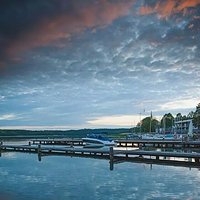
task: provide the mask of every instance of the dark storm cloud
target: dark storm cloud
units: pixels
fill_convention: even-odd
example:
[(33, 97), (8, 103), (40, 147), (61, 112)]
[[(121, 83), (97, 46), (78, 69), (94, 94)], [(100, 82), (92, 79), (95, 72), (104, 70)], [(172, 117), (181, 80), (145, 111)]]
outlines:
[(56, 41), (64, 39), (70, 38), (72, 34), (78, 33), (88, 28), (93, 28), (109, 24), (114, 20), (121, 16), (126, 15), (133, 4), (133, 1), (113, 1), (103, 0), (95, 1), (89, 0), (84, 2), (79, 0), (77, 1), (67, 0), (57, 1), (53, 0), (49, 1), (21, 1), (19, 2), (15, 0), (11, 1), (3, 1), (2, 5), (0, 8), (1, 21), (0, 25), (1, 29), (0, 37), (1, 45), (0, 58), (14, 58), (21, 53), (31, 49), (51, 44)]
[[(173, 0), (157, 1), (153, 0), (144, 2), (144, 6), (141, 1), (130, 0), (120, 1), (98, 0), (95, 1), (91, 0), (83, 1), (79, 0), (75, 1), (71, 0), (65, 0), (59, 1), (53, 0), (35, 1), (23, 0), (19, 2), (15, 0), (7, 1), (3, 0), (1, 4), (0, 13), (0, 66), (3, 66), (5, 60), (16, 63), (24, 60), (22, 55), (29, 50), (40, 47), (51, 46), (63, 47), (66, 43), (65, 41), (70, 39), (73, 35), (84, 31), (89, 28), (95, 30), (96, 27), (101, 27), (110, 24), (116, 19), (127, 14), (135, 1), (139, 6), (139, 14), (145, 15), (154, 14), (158, 15), (165, 19), (160, 24), (160, 26), (166, 26), (166, 29), (160, 29), (159, 24), (156, 25), (149, 24), (149, 25), (142, 28), (143, 24), (140, 24), (141, 28), (140, 39), (147, 39), (153, 42), (167, 41), (165, 42), (181, 41), (188, 37), (189, 40), (184, 40), (190, 44), (194, 44), (197, 40), (199, 27), (199, 14), (198, 10), (199, 0), (194, 0), (190, 1), (186, 0), (182, 0), (178, 2)], [(178, 22), (179, 14), (183, 15), (187, 15), (185, 24), (182, 22)], [(171, 22), (179, 25), (172, 27), (169, 23), (170, 21), (169, 17), (173, 18)], [(169, 21), (169, 22), (166, 22), (166, 17)], [(190, 9), (194, 9), (192, 11), (189, 12)], [(174, 20), (174, 16), (178, 17)], [(126, 29), (128, 27), (121, 27)]]
[(12, 44), (12, 42), (13, 42), (30, 30), (37, 24), (39, 20), (41, 20), (46, 17), (51, 16), (53, 16), (57, 14), (58, 10), (60, 10), (56, 1), (45, 1), (47, 0), (41, 1), (37, 1), (39, 0), (33, 1), (25, 0), (19, 1), (13, 0), (9, 1), (3, 0), (2, 2), (1, 0), (0, 13), (0, 24), (1, 52), (1, 56), (3, 56), (2, 54), (6, 55), (6, 48)]
[[(16, 56), (21, 53), (34, 48), (45, 46), (61, 39), (65, 40), (70, 38), (72, 34), (80, 32), (88, 28), (93, 28), (110, 24), (111, 22), (119, 17), (127, 14), (133, 4), (134, 0), (130, 1), (114, 1), (104, 0), (94, 1), (90, 0), (84, 1), (76, 0), (78, 1), (66, 0), (57, 1), (55, 0), (33, 1), (25, 0), (19, 1), (15, 0), (7, 1), (1, 1), (0, 14), (0, 41), (1, 49), (0, 51), (1, 65), (4, 60), (10, 60), (18, 61), (21, 59)], [(144, 5), (140, 4), (140, 13), (143, 15), (155, 13), (164, 18), (181, 13), (185, 15), (187, 13), (199, 16), (195, 10), (192, 12), (187, 11), (190, 9), (196, 9), (195, 7), (199, 5), (199, 0), (183, 0), (179, 1), (171, 0), (166, 0), (164, 1), (145, 1)], [(189, 27), (193, 30), (197, 31), (199, 27), (197, 23), (191, 23)], [(153, 35), (151, 37), (155, 37), (158, 35)]]

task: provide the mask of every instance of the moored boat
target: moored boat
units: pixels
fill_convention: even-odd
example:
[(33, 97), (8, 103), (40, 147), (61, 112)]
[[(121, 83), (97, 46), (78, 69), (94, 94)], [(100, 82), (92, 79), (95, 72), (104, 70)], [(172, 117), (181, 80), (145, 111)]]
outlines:
[(83, 142), (83, 145), (86, 146), (101, 146), (101, 145), (104, 146), (114, 146), (117, 144), (112, 139), (105, 137), (101, 135), (94, 134), (90, 134), (88, 135), (86, 136), (88, 137), (82, 138)]

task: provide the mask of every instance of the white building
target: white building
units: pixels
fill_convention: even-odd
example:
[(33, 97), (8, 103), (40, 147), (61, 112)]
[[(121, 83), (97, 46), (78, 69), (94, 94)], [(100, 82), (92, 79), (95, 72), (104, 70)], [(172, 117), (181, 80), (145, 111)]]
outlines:
[(182, 134), (180, 135), (185, 134), (192, 136), (194, 127), (192, 121), (192, 119), (188, 119), (186, 120), (174, 121), (174, 133), (177, 134)]

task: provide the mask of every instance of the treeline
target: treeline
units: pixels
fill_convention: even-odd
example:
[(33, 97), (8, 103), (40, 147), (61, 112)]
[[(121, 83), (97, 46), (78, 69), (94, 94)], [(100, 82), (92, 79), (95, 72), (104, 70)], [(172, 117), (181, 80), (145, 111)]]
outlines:
[(164, 114), (160, 121), (155, 118), (151, 116), (147, 117), (143, 119), (138, 123), (136, 127), (132, 128), (132, 132), (138, 133), (156, 132), (156, 130), (161, 129), (168, 130), (166, 131), (171, 131), (174, 125), (174, 122), (177, 121), (182, 121), (186, 120), (191, 119), (193, 123), (193, 125), (196, 129), (200, 129), (200, 103), (196, 106), (196, 110), (194, 111), (189, 112), (187, 115), (182, 115), (181, 113), (177, 113), (174, 117), (171, 113)]
[(114, 136), (121, 133), (129, 133), (130, 131), (130, 129), (124, 128), (120, 128), (116, 129), (89, 129), (71, 130), (0, 130), (0, 138), (43, 138), (61, 138), (65, 137), (74, 138), (80, 138), (84, 137), (88, 134), (99, 134), (112, 135)]

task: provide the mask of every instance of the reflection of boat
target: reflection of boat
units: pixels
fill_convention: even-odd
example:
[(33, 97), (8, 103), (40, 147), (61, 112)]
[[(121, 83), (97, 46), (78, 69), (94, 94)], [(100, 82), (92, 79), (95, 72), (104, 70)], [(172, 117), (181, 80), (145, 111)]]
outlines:
[(86, 148), (100, 148), (104, 147), (104, 144), (94, 144), (86, 143), (88, 144), (85, 143), (83, 147)]
[(100, 135), (94, 134), (88, 134), (86, 138), (82, 138), (83, 142), (83, 145), (88, 147), (92, 147), (107, 146), (115, 146), (115, 142), (111, 139)]

